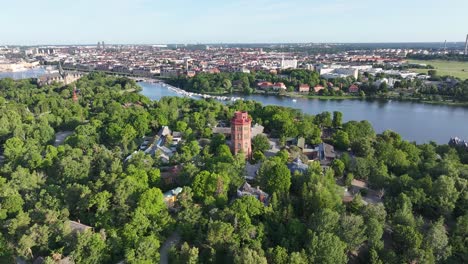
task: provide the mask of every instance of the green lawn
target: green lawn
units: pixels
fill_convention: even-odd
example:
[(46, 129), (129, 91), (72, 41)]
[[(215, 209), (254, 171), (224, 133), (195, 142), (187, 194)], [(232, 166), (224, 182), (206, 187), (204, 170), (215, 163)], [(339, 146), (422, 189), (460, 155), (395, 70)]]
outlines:
[[(468, 79), (468, 62), (447, 61), (439, 60), (408, 60), (409, 63), (423, 64), (430, 65), (434, 66), (439, 76), (449, 75), (457, 77), (461, 79)], [(414, 71), (420, 73), (427, 73), (428, 69), (411, 69)]]

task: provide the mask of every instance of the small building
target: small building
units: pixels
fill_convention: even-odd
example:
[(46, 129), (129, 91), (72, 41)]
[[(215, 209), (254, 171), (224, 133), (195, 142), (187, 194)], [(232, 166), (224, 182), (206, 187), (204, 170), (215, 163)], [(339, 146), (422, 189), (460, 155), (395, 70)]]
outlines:
[(333, 146), (329, 144), (325, 143), (320, 143), (315, 149), (315, 154), (316, 152), (315, 158), (322, 162), (323, 162), (327, 163), (332, 161), (336, 158), (336, 154)]
[(265, 90), (270, 89), (273, 87), (273, 83), (269, 82), (259, 82), (257, 85), (258, 88), (261, 89)]
[(164, 126), (159, 130), (158, 135), (159, 137), (171, 135), (172, 132), (171, 131), (168, 126)]
[(88, 230), (92, 230), (93, 228), (90, 226), (88, 226), (76, 221), (70, 221), (72, 220), (68, 221), (70, 227), (72, 231), (72, 232), (77, 233), (82, 233)]
[(181, 165), (175, 165), (166, 170), (168, 171), (161, 172), (161, 178), (164, 183), (164, 184), (168, 185), (177, 183), (179, 178), (180, 172), (182, 168)]
[(237, 195), (239, 198), (248, 195), (253, 196), (265, 205), (268, 205), (269, 198), (269, 194), (268, 194), (260, 189), (258, 186), (255, 188), (251, 187), (251, 185), (249, 183), (245, 182), (237, 191)]
[(325, 87), (321, 85), (318, 85), (314, 86), (314, 92), (317, 93), (322, 90), (326, 88)]
[(280, 82), (273, 84), (272, 88), (275, 90), (286, 90), (287, 88), (285, 84), (281, 82)]
[(173, 144), (177, 145), (182, 139), (182, 133), (177, 131), (174, 131), (172, 134), (172, 144)]
[(307, 84), (300, 84), (298, 88), (298, 91), (301, 92), (309, 92), (310, 90), (310, 86)]
[(351, 84), (353, 85), (349, 86), (348, 91), (350, 93), (358, 93), (359, 91), (359, 87), (355, 84)]
[(184, 190), (180, 187), (178, 187), (176, 188), (171, 190), (164, 193), (164, 201), (168, 207), (173, 207), (176, 201), (177, 201), (177, 196)]
[(300, 173), (304, 174), (303, 173), (307, 172), (308, 168), (308, 165), (303, 163), (301, 159), (298, 157), (292, 162), (288, 164), (288, 167), (291, 173), (291, 174)]

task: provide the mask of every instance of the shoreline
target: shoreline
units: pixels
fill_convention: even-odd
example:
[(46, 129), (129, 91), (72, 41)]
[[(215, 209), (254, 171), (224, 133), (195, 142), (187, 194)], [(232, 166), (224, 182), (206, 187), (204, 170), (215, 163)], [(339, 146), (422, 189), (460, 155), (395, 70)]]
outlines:
[[(449, 106), (468, 107), (468, 102), (446, 101), (434, 101), (425, 99), (415, 98), (402, 98), (398, 96), (389, 96), (385, 97), (373, 96), (367, 96), (363, 97), (355, 95), (331, 96), (311, 95), (307, 94), (291, 93), (282, 94), (278, 92), (254, 92), (249, 94), (245, 94), (240, 91), (235, 91), (231, 93), (226, 92), (220, 93), (215, 92), (199, 94), (194, 92), (187, 91), (181, 88), (176, 87), (176, 88), (189, 93), (200, 95), (204, 94), (210, 96), (235, 97), (232, 95), (242, 95), (247, 96), (252, 95), (256, 95), (273, 96), (289, 98), (293, 99), (298, 98), (310, 99), (327, 100), (374, 100), (406, 102), (410, 102), (423, 104), (438, 105)], [(171, 85), (166, 83), (166, 85), (173, 86)]]

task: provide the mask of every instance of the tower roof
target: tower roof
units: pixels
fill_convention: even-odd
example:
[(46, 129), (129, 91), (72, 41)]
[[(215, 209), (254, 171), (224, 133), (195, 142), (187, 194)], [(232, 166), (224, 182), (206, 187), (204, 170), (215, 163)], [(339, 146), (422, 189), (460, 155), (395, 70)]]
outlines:
[(232, 124), (236, 124), (241, 125), (246, 124), (250, 124), (252, 120), (248, 115), (248, 112), (244, 111), (245, 112), (237, 111), (231, 121)]

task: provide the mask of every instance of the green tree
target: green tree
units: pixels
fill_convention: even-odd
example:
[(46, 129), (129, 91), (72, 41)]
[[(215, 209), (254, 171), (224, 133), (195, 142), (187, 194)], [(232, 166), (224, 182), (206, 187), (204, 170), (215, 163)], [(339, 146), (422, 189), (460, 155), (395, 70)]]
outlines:
[(252, 147), (254, 151), (259, 151), (264, 152), (270, 148), (270, 144), (268, 138), (264, 135), (262, 134), (258, 134), (252, 138)]
[(369, 246), (374, 249), (379, 250), (383, 248), (383, 243), (382, 238), (384, 231), (384, 227), (382, 223), (378, 220), (375, 218), (371, 218), (367, 221), (366, 230), (366, 235), (368, 239)]
[(331, 166), (335, 173), (335, 177), (342, 177), (345, 169), (345, 165), (341, 160), (337, 159), (335, 159), (334, 161), (333, 159)]
[(443, 217), (436, 222), (432, 224), (425, 237), (424, 241), (426, 248), (431, 249), (435, 257), (438, 262), (447, 259), (451, 254), (451, 247), (449, 244), (449, 239), (447, 235), (447, 232), (444, 226)]
[(199, 251), (197, 247), (190, 247), (188, 243), (186, 242), (184, 242), (181, 247), (178, 263), (196, 264), (199, 263), (199, 259), (198, 261), (199, 255)]
[(106, 246), (106, 242), (101, 234), (94, 233), (90, 231), (86, 231), (78, 236), (78, 241), (75, 248), (71, 254), (73, 260), (77, 263), (89, 264), (102, 263), (107, 261), (109, 257)]
[(366, 234), (365, 236), (366, 228), (362, 216), (350, 214), (343, 214), (340, 219), (339, 235), (346, 244), (348, 250), (356, 250), (366, 239)]
[(287, 194), (291, 185), (291, 175), (289, 170), (287, 166), (277, 157), (272, 157), (264, 162), (261, 166), (258, 174), (259, 180), (261, 184), (270, 195), (273, 192)]
[(287, 262), (289, 258), (288, 253), (286, 249), (280, 246), (276, 246), (275, 248), (270, 248), (268, 251), (268, 259), (270, 263), (277, 264), (287, 263)]
[(139, 238), (134, 248), (128, 249), (125, 254), (125, 260), (129, 263), (148, 264), (155, 263), (159, 262), (159, 251), (160, 243), (156, 236), (152, 235), (148, 236)]
[(333, 234), (324, 232), (317, 234), (313, 234), (311, 241), (308, 247), (309, 254), (310, 258), (313, 263), (336, 264), (342, 263), (343, 264), (348, 262), (347, 257), (345, 252), (346, 244)]
[(339, 130), (334, 134), (333, 139), (334, 145), (339, 149), (343, 150), (347, 150), (348, 149), (350, 145), (350, 141), (348, 135), (345, 131)]
[(234, 257), (234, 264), (267, 264), (267, 259), (258, 252), (258, 251), (247, 248), (242, 248)]
[(343, 113), (342, 115), (342, 113), (338, 111), (334, 111), (333, 114), (332, 126), (335, 128), (338, 128), (342, 126)]
[(442, 175), (434, 182), (433, 194), (432, 195), (433, 203), (440, 213), (448, 215), (452, 212), (455, 207), (456, 200), (458, 199), (459, 193), (455, 186), (455, 181), (450, 177)]

